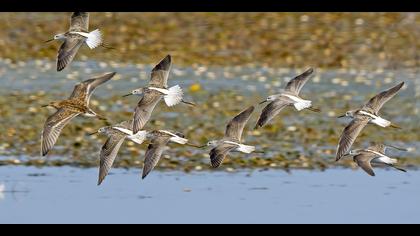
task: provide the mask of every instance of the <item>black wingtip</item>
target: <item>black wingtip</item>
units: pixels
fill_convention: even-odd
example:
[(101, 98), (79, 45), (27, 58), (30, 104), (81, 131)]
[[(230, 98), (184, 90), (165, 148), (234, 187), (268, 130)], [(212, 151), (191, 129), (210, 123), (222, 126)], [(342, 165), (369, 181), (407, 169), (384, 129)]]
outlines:
[(312, 67), (308, 68), (304, 73), (311, 74), (315, 71), (314, 70)]
[(255, 109), (255, 106), (251, 106), (249, 107), (245, 110), (242, 112), (241, 111), (241, 115), (243, 113), (253, 113)]
[(42, 151), (41, 149), (41, 156), (44, 157), (48, 155), (46, 154), (48, 154), (50, 150), (48, 150)]
[(153, 71), (161, 70), (165, 70), (166, 71), (170, 69), (171, 63), (172, 62), (171, 55), (168, 55), (163, 59), (154, 67)]
[(110, 72), (105, 75), (112, 77), (111, 78), (116, 75), (117, 72)]
[(311, 67), (309, 68), (303, 72), (300, 76), (302, 76), (306, 77), (310, 75), (314, 72), (314, 69)]

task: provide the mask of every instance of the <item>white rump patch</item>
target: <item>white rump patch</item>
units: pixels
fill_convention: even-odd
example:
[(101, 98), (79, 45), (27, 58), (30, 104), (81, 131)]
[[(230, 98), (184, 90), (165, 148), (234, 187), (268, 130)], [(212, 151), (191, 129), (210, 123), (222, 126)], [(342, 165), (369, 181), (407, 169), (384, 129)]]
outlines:
[(182, 100), (184, 95), (182, 90), (180, 86), (178, 85), (177, 85), (170, 88), (169, 87), (168, 94), (164, 96), (164, 100), (167, 106), (170, 107), (179, 104)]
[(392, 158), (390, 158), (386, 156), (383, 156), (379, 157), (373, 160), (373, 162), (379, 163), (383, 163), (393, 165), (397, 163), (397, 160)]
[(239, 143), (239, 147), (236, 150), (241, 152), (249, 154), (255, 151), (257, 149), (253, 146), (251, 146), (240, 144)]
[(296, 110), (300, 111), (304, 109), (308, 108), (312, 106), (312, 102), (307, 100), (301, 102), (297, 102), (293, 104), (296, 109)]
[(95, 30), (89, 33), (87, 39), (86, 38), (86, 43), (90, 49), (93, 49), (101, 45), (102, 43), (102, 35), (98, 28)]
[(391, 125), (391, 122), (382, 118), (378, 116), (374, 118), (371, 122), (379, 126), (383, 127), (387, 127)]
[(373, 119), (370, 122), (379, 126), (383, 127), (387, 127), (391, 125), (391, 122), (380, 117), (369, 113), (364, 111), (360, 111), (361, 114), (371, 117)]
[(378, 157), (372, 160), (373, 163), (383, 163), (392, 165), (397, 163), (397, 160), (389, 157), (383, 154), (376, 151), (370, 150), (366, 150), (377, 155)]
[(295, 96), (287, 94), (283, 94), (281, 95), (287, 97), (293, 101), (293, 104), (296, 109), (296, 110), (300, 111), (304, 109), (308, 108), (312, 106), (312, 102), (308, 100), (305, 100)]

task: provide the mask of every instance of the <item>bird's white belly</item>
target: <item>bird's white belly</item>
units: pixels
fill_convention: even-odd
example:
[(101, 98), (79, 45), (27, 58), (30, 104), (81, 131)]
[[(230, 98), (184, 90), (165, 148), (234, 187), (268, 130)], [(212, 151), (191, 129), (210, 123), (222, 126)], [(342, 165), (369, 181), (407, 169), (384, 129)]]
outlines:
[(304, 109), (308, 108), (312, 106), (312, 102), (309, 100), (305, 100), (296, 96), (295, 96), (288, 94), (282, 94), (282, 96), (284, 96), (292, 100), (293, 102), (293, 104), (296, 109), (296, 110), (300, 111)]

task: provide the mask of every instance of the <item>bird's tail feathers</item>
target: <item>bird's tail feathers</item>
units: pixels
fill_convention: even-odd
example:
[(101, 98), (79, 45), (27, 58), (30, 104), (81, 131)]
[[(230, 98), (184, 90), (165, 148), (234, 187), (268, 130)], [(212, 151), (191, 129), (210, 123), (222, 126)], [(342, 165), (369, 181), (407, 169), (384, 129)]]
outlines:
[(167, 106), (171, 107), (176, 105), (183, 101), (183, 96), (184, 94), (179, 84), (168, 89), (168, 94), (164, 96), (164, 100)]
[(102, 34), (99, 29), (97, 29), (89, 33), (88, 37), (86, 41), (86, 43), (90, 49), (93, 49), (101, 45), (102, 45)]

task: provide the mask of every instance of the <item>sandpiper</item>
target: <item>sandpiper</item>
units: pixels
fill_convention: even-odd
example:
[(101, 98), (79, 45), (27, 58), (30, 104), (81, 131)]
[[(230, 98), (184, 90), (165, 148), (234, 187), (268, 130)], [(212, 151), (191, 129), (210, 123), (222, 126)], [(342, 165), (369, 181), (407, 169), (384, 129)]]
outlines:
[(387, 90), (380, 93), (369, 100), (368, 103), (363, 106), (359, 109), (347, 111), (345, 115), (340, 116), (337, 118), (348, 117), (353, 119), (346, 128), (345, 128), (340, 137), (336, 155), (336, 161), (337, 161), (350, 150), (357, 137), (361, 131), (368, 123), (375, 124), (381, 127), (385, 127), (400, 128), (392, 123), (391, 122), (380, 117), (378, 113), (382, 106), (393, 97), (403, 87), (404, 83), (403, 82)]
[(179, 104), (180, 102), (185, 103), (191, 105), (195, 105), (192, 103), (190, 103), (183, 100), (183, 92), (179, 85), (176, 85), (168, 89), (167, 83), (170, 70), (171, 66), (171, 57), (172, 56), (168, 55), (158, 63), (153, 69), (151, 73), (151, 79), (147, 87), (135, 89), (130, 93), (124, 96), (124, 97), (132, 95), (142, 95), (142, 97), (135, 109), (133, 121), (133, 132), (136, 133), (141, 130), (148, 121), (149, 120), (154, 109), (158, 103), (163, 97), (166, 104), (170, 107)]
[(126, 138), (138, 144), (142, 144), (146, 138), (147, 131), (140, 131), (135, 134), (131, 131), (132, 127), (132, 120), (128, 121), (125, 121), (113, 126), (108, 126), (100, 128), (97, 132), (90, 134), (91, 135), (98, 133), (103, 134), (108, 136), (108, 138), (103, 146), (102, 146), (100, 154), (100, 165), (99, 172), (98, 185), (100, 185), (108, 174), (108, 173), (112, 166), (119, 150), (121, 146)]
[(55, 144), (64, 126), (68, 124), (72, 118), (81, 115), (88, 117), (96, 117), (100, 119), (106, 119), (89, 108), (89, 102), (92, 94), (98, 86), (110, 80), (115, 75), (116, 72), (108, 73), (101, 76), (89, 79), (76, 85), (70, 97), (65, 100), (52, 102), (41, 107), (53, 107), (58, 110), (46, 120), (42, 133), (41, 140), (41, 155), (45, 156)]
[(58, 52), (57, 59), (57, 72), (62, 70), (72, 61), (80, 48), (85, 42), (89, 48), (93, 49), (99, 46), (103, 46), (101, 32), (97, 29), (91, 32), (88, 31), (89, 25), (89, 13), (85, 12), (74, 12), (71, 17), (70, 22), (70, 27), (67, 32), (58, 34), (54, 36), (54, 38), (45, 42), (49, 42), (55, 40), (64, 41), (60, 48)]
[(302, 99), (299, 95), (300, 91), (305, 84), (309, 79), (313, 72), (312, 67), (303, 73), (294, 78), (288, 82), (283, 92), (279, 94), (274, 95), (270, 96), (265, 100), (260, 103), (261, 104), (268, 102), (270, 102), (263, 110), (257, 123), (255, 129), (262, 127), (275, 117), (284, 107), (289, 106), (294, 106), (296, 110), (300, 111), (306, 109), (316, 112), (320, 112), (320, 110), (312, 106), (312, 101)]
[(147, 133), (147, 138), (151, 140), (151, 141), (145, 154), (144, 165), (143, 169), (142, 178), (143, 179), (152, 171), (159, 161), (167, 144), (171, 142), (189, 146), (198, 147), (198, 146), (188, 143), (188, 141), (183, 134), (178, 132), (174, 133), (170, 131), (164, 130), (156, 130)]
[(347, 156), (354, 155), (353, 159), (357, 164), (359, 166), (367, 173), (372, 176), (375, 176), (373, 169), (371, 164), (380, 164), (395, 168), (396, 169), (401, 171), (406, 172), (406, 170), (395, 166), (397, 160), (389, 157), (385, 155), (385, 152), (388, 147), (396, 149), (402, 151), (408, 151), (405, 149), (389, 145), (380, 144), (376, 144), (366, 149), (351, 150), (348, 154), (344, 155)]
[(227, 126), (224, 138), (220, 140), (209, 141), (204, 147), (209, 146), (214, 148), (210, 152), (210, 159), (212, 167), (215, 168), (219, 167), (229, 152), (236, 151), (249, 154), (250, 153), (255, 152), (256, 148), (254, 146), (250, 146), (242, 144), (241, 140), (242, 138), (242, 134), (247, 122), (249, 121), (250, 117), (254, 110), (254, 106), (252, 106), (247, 109), (239, 114), (230, 121)]

